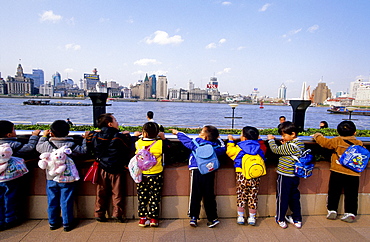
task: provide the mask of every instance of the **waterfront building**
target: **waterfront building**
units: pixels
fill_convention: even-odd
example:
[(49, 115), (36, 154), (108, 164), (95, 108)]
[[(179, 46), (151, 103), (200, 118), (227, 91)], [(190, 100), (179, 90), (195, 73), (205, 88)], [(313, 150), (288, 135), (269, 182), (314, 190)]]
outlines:
[(352, 104), (355, 106), (370, 106), (370, 82), (362, 82), (358, 87), (356, 91), (356, 97)]
[(28, 74), (24, 73), (25, 77), (27, 77), (31, 79), (33, 79), (34, 83), (34, 87), (35, 87), (39, 88), (40, 86), (40, 85), (44, 84), (44, 71), (40, 69), (33, 69), (32, 72), (32, 74)]
[(122, 96), (122, 98), (126, 99), (130, 99), (132, 98), (132, 94), (131, 89), (127, 87), (123, 87), (121, 90)]
[(152, 97), (156, 97), (156, 90), (157, 84), (156, 75), (154, 74), (149, 77), (149, 81), (151, 85), (151, 93)]
[(163, 75), (162, 75), (158, 76), (158, 77), (156, 89), (156, 98), (161, 99), (167, 99), (168, 97), (168, 89), (167, 84), (168, 86), (167, 77)]
[(188, 100), (201, 101), (206, 100), (204, 99), (208, 99), (208, 94), (206, 90), (203, 90), (199, 88), (194, 88), (193, 90), (189, 90), (188, 96)]
[(331, 91), (326, 84), (327, 83), (322, 82), (321, 81), (315, 89), (314, 89), (312, 93), (313, 97), (313, 103), (319, 104), (323, 104), (325, 100), (332, 97), (332, 95)]
[(139, 80), (136, 84), (131, 86), (132, 96), (133, 98), (140, 99), (147, 99), (152, 98), (152, 86), (147, 74), (143, 82), (143, 80)]
[(120, 85), (118, 85), (120, 84), (115, 81), (108, 81), (107, 83), (107, 87), (110, 88), (119, 88)]
[(52, 96), (50, 97), (54, 96), (54, 85), (51, 84), (53, 83), (48, 82), (45, 84), (41, 84), (39, 88), (39, 93), (45, 96)]
[(278, 99), (281, 99), (285, 101), (286, 100), (286, 96), (287, 88), (284, 83), (282, 83), (278, 90)]
[(83, 88), (86, 92), (86, 94), (90, 92), (95, 92), (97, 91), (96, 87), (98, 83), (99, 81), (100, 83), (100, 78), (98, 74), (97, 74), (98, 72), (96, 68), (94, 68), (93, 73), (93, 74), (86, 73), (84, 74), (84, 78), (82, 82), (82, 90)]
[(195, 88), (195, 86), (194, 82), (193, 82), (190, 80), (189, 79), (188, 86), (188, 90), (191, 90)]
[(53, 85), (56, 86), (60, 83), (61, 83), (61, 76), (59, 72), (56, 72), (56, 73), (52, 75)]
[(23, 69), (20, 63), (17, 68), (17, 71), (15, 77), (8, 76), (6, 81), (7, 91), (8, 94), (17, 95), (33, 95), (34, 93), (34, 85), (33, 80), (24, 76)]
[(0, 73), (0, 95), (4, 95), (7, 94), (7, 86), (5, 81), (1, 76), (1, 71)]

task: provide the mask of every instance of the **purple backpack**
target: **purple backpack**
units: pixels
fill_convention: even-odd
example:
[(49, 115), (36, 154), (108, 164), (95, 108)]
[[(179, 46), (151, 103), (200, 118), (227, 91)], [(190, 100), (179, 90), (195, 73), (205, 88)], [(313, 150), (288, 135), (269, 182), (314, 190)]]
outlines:
[(150, 169), (157, 164), (157, 160), (155, 156), (151, 153), (150, 154), (150, 149), (156, 142), (155, 140), (151, 145), (146, 148), (142, 149), (141, 148), (135, 156), (137, 161), (138, 168), (139, 167), (141, 170), (146, 171)]

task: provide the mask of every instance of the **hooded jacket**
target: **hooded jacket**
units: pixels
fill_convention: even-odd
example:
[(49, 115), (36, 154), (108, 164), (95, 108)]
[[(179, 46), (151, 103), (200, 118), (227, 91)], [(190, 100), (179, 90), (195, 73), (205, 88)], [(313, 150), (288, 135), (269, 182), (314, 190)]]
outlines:
[(239, 142), (235, 145), (234, 141), (229, 140), (227, 146), (226, 154), (233, 160), (234, 160), (234, 166), (236, 170), (236, 172), (242, 172), (242, 159), (245, 154), (254, 155), (260, 155), (264, 160), (265, 158), (264, 153), (260, 146), (260, 145), (259, 141), (255, 140), (247, 140)]

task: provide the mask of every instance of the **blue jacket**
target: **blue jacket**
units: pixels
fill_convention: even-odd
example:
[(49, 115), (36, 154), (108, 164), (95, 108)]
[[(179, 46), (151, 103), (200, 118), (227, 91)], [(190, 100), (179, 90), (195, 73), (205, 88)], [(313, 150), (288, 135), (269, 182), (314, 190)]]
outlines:
[[(216, 155), (219, 156), (224, 155), (226, 151), (226, 148), (223, 141), (219, 138), (217, 142), (214, 142), (208, 141), (198, 137), (198, 138), (195, 139), (198, 144), (201, 144), (206, 143), (210, 144), (214, 147)], [(179, 140), (184, 146), (192, 151), (195, 151), (197, 147), (193, 142), (191, 138), (186, 135), (185, 133), (179, 132), (177, 135)], [(195, 157), (194, 157), (193, 153), (191, 153), (189, 159), (189, 169), (198, 169), (197, 165)]]
[(234, 160), (234, 167), (238, 170), (236, 171), (241, 171), (241, 170), (237, 168), (242, 168), (242, 159), (245, 154), (254, 155), (260, 155), (264, 160), (265, 158), (264, 153), (262, 149), (260, 147), (260, 143), (256, 140), (247, 140), (239, 142), (235, 145), (234, 141), (228, 141), (227, 148), (227, 152), (226, 152), (229, 157)]

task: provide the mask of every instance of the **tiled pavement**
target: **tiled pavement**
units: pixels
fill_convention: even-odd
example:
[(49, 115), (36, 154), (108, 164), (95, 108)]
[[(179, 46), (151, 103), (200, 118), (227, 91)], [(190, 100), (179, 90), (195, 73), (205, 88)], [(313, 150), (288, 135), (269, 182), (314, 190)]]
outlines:
[(357, 217), (357, 221), (353, 223), (346, 223), (339, 220), (328, 220), (323, 216), (305, 216), (303, 219), (303, 227), (298, 229), (291, 225), (286, 229), (282, 229), (275, 223), (274, 218), (258, 218), (256, 226), (236, 225), (236, 219), (220, 219), (220, 224), (213, 228), (207, 228), (205, 219), (200, 221), (197, 228), (190, 227), (187, 219), (161, 220), (158, 228), (152, 228), (148, 227), (144, 228), (138, 226), (138, 220), (130, 220), (126, 223), (115, 223), (111, 222), (103, 223), (99, 223), (94, 220), (80, 220), (78, 226), (73, 230), (69, 232), (64, 232), (62, 228), (54, 231), (49, 231), (48, 220), (29, 220), (17, 227), (0, 232), (0, 241), (45, 241), (49, 242), (54, 241), (66, 241), (70, 242), (79, 241), (96, 241), (103, 242), (107, 241), (111, 242), (116, 241), (220, 241), (314, 241), (370, 241), (370, 215), (362, 215)]

